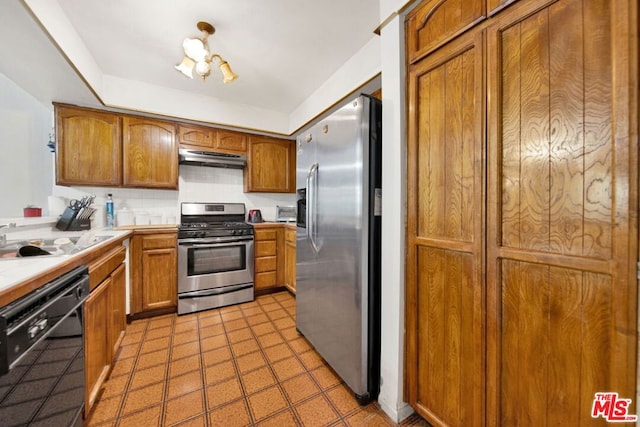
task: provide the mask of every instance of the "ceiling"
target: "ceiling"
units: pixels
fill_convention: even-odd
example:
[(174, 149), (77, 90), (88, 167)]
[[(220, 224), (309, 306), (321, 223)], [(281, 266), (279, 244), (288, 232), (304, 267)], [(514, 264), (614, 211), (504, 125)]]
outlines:
[[(194, 96), (207, 97), (216, 102), (245, 105), (288, 115), (315, 91), (343, 64), (372, 39), (374, 30), (379, 24), (378, 2), (369, 0), (235, 0), (231, 2), (219, 0), (64, 0), (45, 0), (58, 3), (55, 9), (66, 17), (75, 41), (86, 48), (103, 77), (115, 77), (114, 81), (126, 81), (130, 84), (151, 85), (169, 89), (188, 98)], [(108, 103), (101, 97), (101, 88), (97, 87), (90, 76), (80, 76), (81, 64), (73, 63), (74, 59), (60, 37), (52, 40), (59, 28), (54, 28), (39, 9), (36, 16), (20, 1), (2, 1), (0, 8), (0, 71), (43, 102), (60, 101), (86, 105)], [(210, 22), (217, 31), (208, 39), (211, 51), (220, 54), (240, 77), (232, 83), (224, 84), (216, 68), (209, 77), (205, 82), (195, 77), (192, 81), (173, 68), (183, 58), (182, 41), (185, 37), (200, 36), (195, 24), (200, 20)], [(25, 0), (30, 5), (40, 1)]]

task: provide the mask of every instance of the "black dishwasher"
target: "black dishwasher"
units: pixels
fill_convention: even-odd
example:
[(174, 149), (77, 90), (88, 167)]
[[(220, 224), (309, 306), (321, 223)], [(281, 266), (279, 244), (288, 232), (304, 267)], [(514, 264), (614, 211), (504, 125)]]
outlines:
[(85, 392), (84, 375), (83, 304), (89, 293), (88, 268), (83, 266), (75, 269), (0, 309), (0, 422), (3, 427), (18, 426), (81, 426)]

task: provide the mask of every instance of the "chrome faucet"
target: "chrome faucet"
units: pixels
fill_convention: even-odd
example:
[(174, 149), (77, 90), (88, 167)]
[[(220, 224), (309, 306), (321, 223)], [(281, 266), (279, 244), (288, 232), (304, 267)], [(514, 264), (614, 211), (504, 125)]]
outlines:
[[(0, 247), (4, 247), (6, 244), (6, 234), (2, 233), (4, 234), (0, 234)], [(11, 223), (0, 225), (0, 229), (3, 228), (14, 228), (16, 227), (16, 223), (12, 222)]]

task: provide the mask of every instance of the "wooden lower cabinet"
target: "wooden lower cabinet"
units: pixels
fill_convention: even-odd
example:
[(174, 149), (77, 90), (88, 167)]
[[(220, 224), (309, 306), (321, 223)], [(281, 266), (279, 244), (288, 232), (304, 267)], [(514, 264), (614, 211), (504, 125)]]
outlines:
[(284, 249), (285, 254), (284, 267), (285, 285), (289, 291), (295, 294), (296, 290), (296, 228), (285, 227), (284, 232), (285, 236)]
[(256, 291), (274, 288), (282, 285), (283, 281), (283, 265), (284, 261), (283, 254), (283, 231), (281, 225), (271, 227), (261, 226), (254, 229), (254, 258), (255, 262), (254, 285)]
[[(103, 277), (102, 281), (94, 287), (84, 304), (84, 334), (85, 356), (85, 414), (89, 413), (97, 398), (104, 382), (109, 374), (117, 351), (125, 332), (126, 324), (126, 303), (125, 299), (126, 279), (126, 270), (124, 262), (125, 248), (121, 247), (108, 253), (98, 261), (90, 266), (90, 277)], [(117, 264), (114, 270), (105, 274), (103, 266)]]
[(130, 251), (131, 279), (131, 315), (158, 311), (171, 311), (177, 309), (177, 232), (173, 229), (169, 231), (136, 231), (131, 240)]
[(84, 322), (85, 334), (84, 338), (85, 354), (85, 414), (89, 413), (109, 372), (111, 361), (111, 352), (109, 348), (108, 339), (109, 297), (109, 287), (112, 279), (107, 279), (88, 297), (84, 304)]

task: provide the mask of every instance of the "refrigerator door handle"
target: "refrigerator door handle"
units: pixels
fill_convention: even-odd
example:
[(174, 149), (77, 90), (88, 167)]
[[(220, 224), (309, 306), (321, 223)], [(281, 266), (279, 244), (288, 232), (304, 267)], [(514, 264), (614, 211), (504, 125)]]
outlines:
[(306, 235), (317, 254), (319, 252), (319, 248), (315, 240), (315, 227), (316, 229), (315, 221), (317, 197), (317, 185), (318, 163), (314, 163), (310, 168), (307, 178), (307, 196), (308, 200), (306, 212)]

